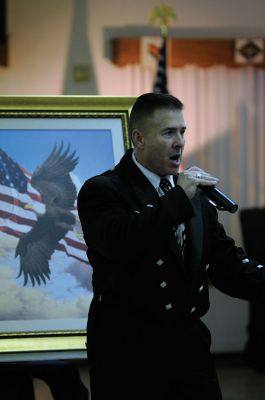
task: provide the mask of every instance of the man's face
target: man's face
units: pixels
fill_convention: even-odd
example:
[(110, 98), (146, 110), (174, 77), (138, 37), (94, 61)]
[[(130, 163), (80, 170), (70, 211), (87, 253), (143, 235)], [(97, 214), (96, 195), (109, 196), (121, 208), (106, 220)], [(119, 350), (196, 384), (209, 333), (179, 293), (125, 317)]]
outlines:
[(171, 175), (176, 175), (178, 172), (181, 160), (185, 142), (184, 135), (186, 127), (182, 111), (178, 110), (158, 109), (149, 117), (147, 117), (141, 127), (133, 137), (136, 138), (135, 142), (136, 154), (138, 161), (148, 169), (160, 176)]

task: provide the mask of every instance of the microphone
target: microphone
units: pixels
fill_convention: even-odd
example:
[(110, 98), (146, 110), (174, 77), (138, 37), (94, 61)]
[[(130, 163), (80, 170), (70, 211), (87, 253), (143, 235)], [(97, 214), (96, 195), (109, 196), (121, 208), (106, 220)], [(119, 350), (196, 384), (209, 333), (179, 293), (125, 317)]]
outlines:
[(199, 187), (206, 195), (211, 203), (219, 210), (223, 211), (227, 211), (231, 213), (235, 213), (238, 209), (238, 205), (230, 198), (225, 194), (217, 188), (214, 186), (199, 186)]

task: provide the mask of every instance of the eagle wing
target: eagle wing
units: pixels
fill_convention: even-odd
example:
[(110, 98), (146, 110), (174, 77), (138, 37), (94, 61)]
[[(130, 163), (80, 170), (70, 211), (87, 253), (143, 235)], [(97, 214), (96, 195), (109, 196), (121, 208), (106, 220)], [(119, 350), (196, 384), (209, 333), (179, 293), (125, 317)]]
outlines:
[(30, 277), (32, 285), (44, 283), (50, 278), (50, 274), (49, 261), (60, 240), (64, 237), (68, 230), (72, 229), (75, 223), (75, 217), (72, 212), (77, 194), (76, 188), (71, 179), (70, 174), (77, 164), (78, 160), (75, 151), (70, 154), (70, 145), (65, 150), (63, 143), (58, 147), (55, 145), (51, 153), (44, 163), (35, 170), (31, 179), (31, 185), (39, 191), (42, 197), (46, 210), (44, 215), (38, 216), (37, 221), (30, 231), (20, 238), (17, 246), (15, 255), (20, 257), (20, 269), (18, 277), (24, 275), (24, 285), (26, 285)]

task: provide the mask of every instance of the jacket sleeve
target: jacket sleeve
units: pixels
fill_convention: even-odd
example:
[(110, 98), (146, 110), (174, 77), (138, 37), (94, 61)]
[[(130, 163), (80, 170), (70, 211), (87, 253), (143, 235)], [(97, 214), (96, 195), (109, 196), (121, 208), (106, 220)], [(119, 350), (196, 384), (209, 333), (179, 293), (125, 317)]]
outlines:
[(193, 208), (185, 193), (178, 185), (165, 195), (157, 199), (156, 204), (145, 204), (138, 210), (134, 210), (132, 206), (120, 188), (101, 182), (104, 180), (99, 178), (89, 180), (84, 184), (78, 196), (78, 211), (86, 243), (88, 247), (92, 246), (95, 250), (103, 256), (109, 258), (119, 260), (130, 257), (134, 260), (144, 256), (144, 254), (150, 250), (159, 250), (164, 242), (168, 237), (174, 227), (188, 218), (193, 217)]
[(219, 290), (231, 296), (250, 301), (251, 300), (258, 299), (264, 301), (265, 299), (265, 266), (248, 256), (242, 248), (236, 246), (234, 240), (226, 235), (224, 228), (218, 221), (216, 209), (210, 206), (211, 218), (211, 236), (212, 238), (211, 243), (209, 275), (212, 282)]

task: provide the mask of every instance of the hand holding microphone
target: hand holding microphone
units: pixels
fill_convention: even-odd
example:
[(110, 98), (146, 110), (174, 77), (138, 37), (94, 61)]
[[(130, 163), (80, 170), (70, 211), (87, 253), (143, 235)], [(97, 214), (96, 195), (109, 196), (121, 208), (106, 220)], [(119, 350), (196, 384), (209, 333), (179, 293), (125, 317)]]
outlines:
[(178, 185), (182, 187), (185, 192), (190, 199), (194, 196), (196, 192), (198, 187), (203, 191), (210, 201), (218, 210), (227, 211), (231, 213), (235, 213), (238, 209), (238, 205), (234, 201), (221, 191), (215, 186), (218, 183), (219, 179), (209, 174), (201, 169), (197, 167), (192, 167), (179, 174), (178, 181)]

